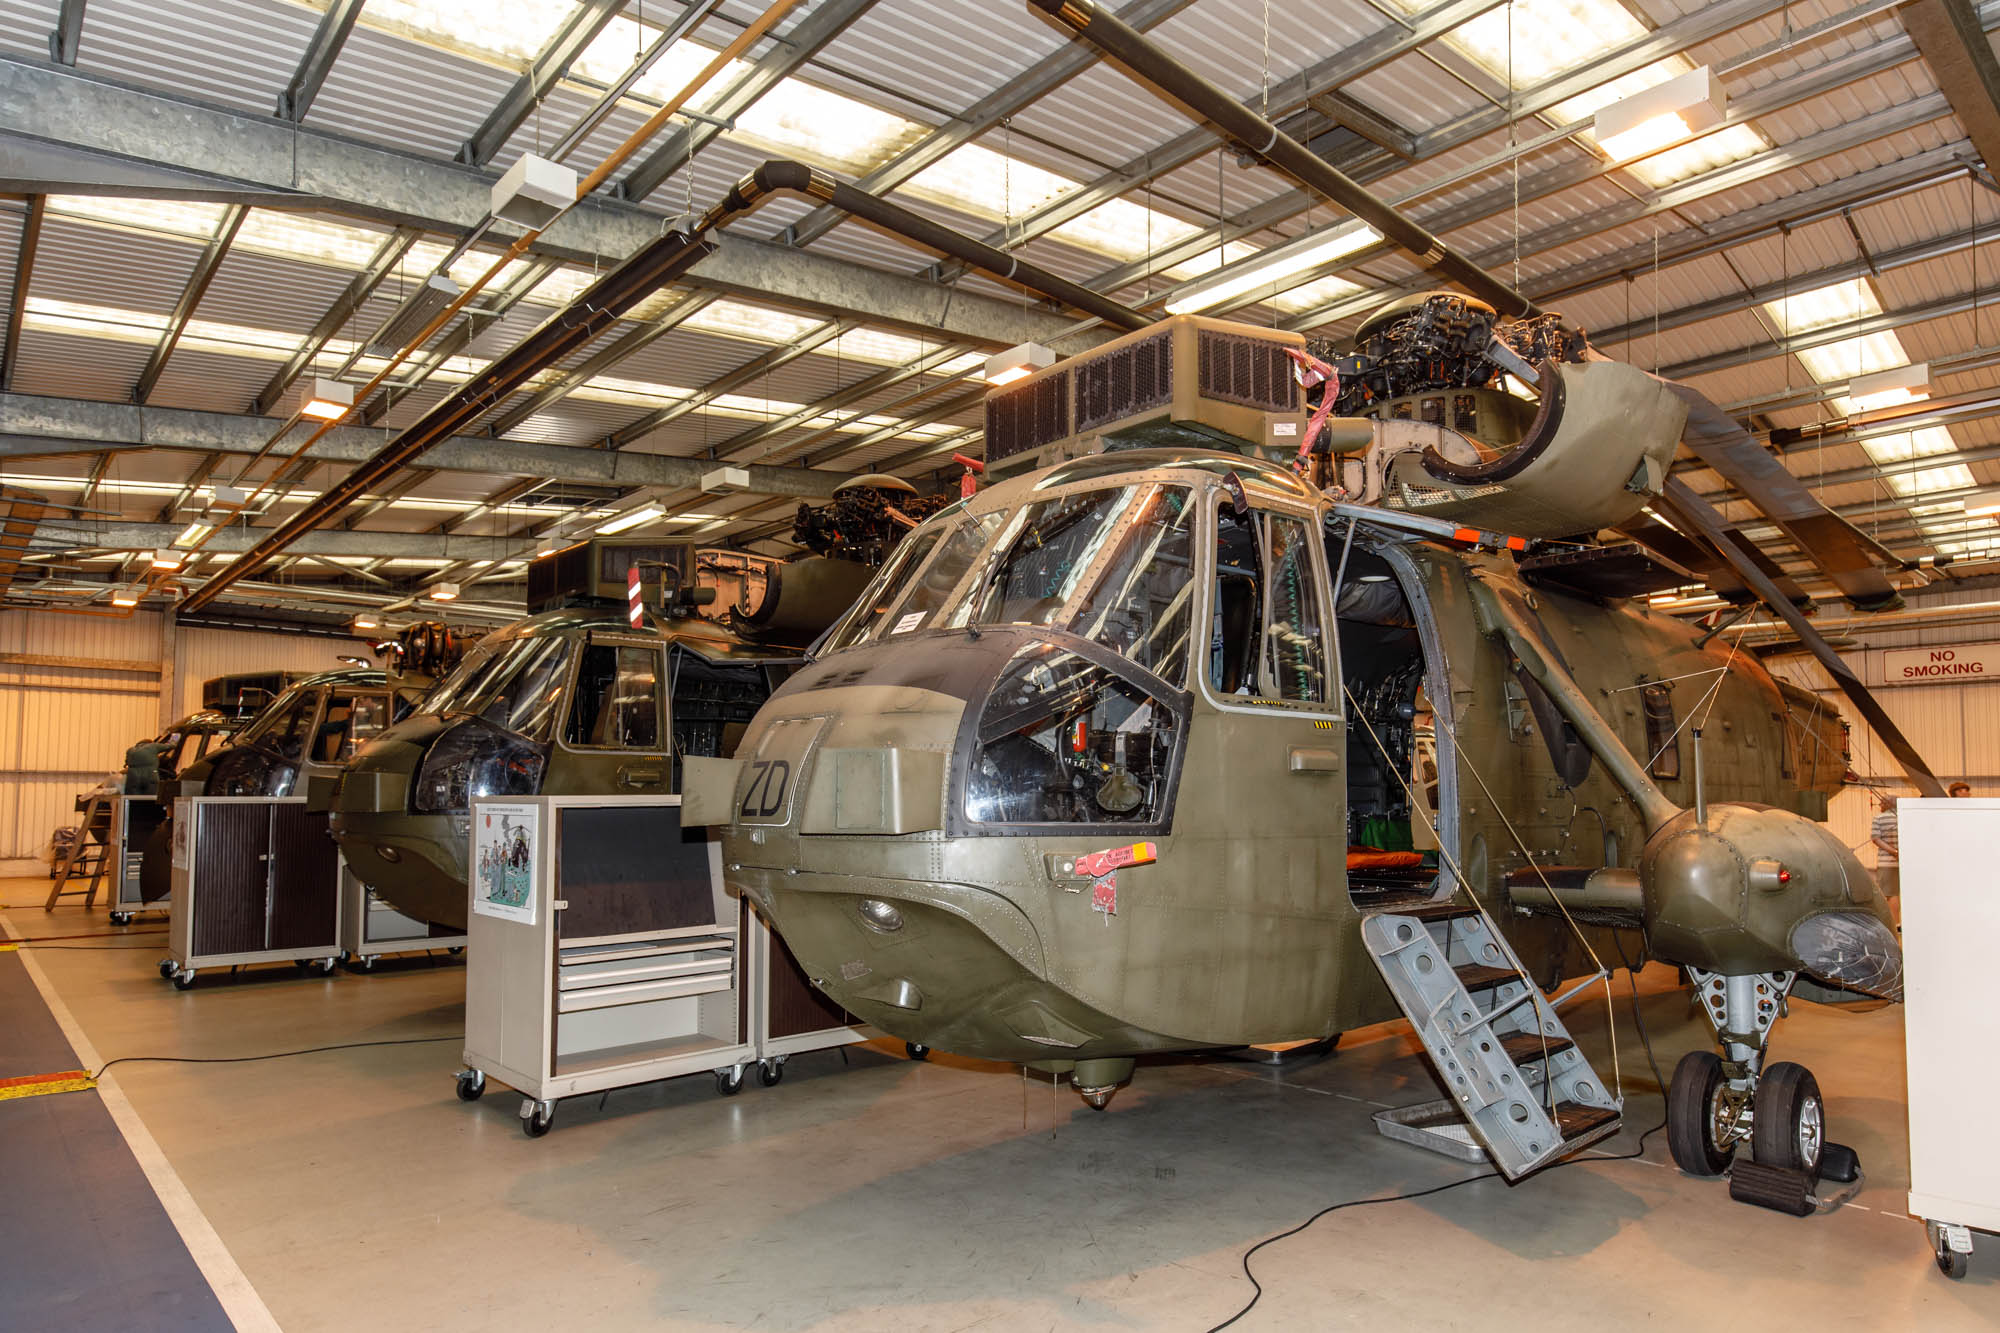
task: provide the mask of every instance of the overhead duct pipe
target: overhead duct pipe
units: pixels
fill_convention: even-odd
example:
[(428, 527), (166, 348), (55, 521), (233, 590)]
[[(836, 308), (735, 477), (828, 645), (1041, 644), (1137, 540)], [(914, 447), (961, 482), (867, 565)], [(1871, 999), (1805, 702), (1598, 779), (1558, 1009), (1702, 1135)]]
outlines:
[(669, 232), (640, 250), (512, 348), (455, 389), (416, 422), (198, 588), (180, 604), (196, 611), (304, 535), (331, 520), (368, 490), (418, 458), (426, 450), (461, 431), (536, 374), (572, 355), (659, 287), (677, 279), (717, 247), (706, 235), (754, 210), (780, 192), (800, 193), (920, 245), (963, 261), (1003, 281), (1037, 292), (1104, 322), (1132, 332), (1154, 322), (1136, 310), (793, 160), (771, 159), (742, 179), (687, 233)]
[(1444, 242), (1184, 64), (1172, 58), (1136, 30), (1090, 0), (1028, 0), (1060, 27), (1091, 43), (1108, 59), (1164, 98), (1175, 103), (1246, 152), (1298, 185), (1374, 227), (1383, 237), (1408, 253), (1421, 267), (1457, 285), (1509, 316), (1527, 316), (1541, 313), (1532, 301)]

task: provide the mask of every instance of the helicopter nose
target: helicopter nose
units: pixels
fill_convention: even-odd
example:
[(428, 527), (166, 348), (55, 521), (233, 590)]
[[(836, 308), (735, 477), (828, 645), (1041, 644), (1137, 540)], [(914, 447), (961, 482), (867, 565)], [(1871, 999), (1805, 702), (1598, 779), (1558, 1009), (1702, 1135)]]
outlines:
[(1806, 917), (1795, 926), (1790, 937), (1791, 948), (1805, 971), (1824, 981), (1898, 1002), (1903, 999), (1903, 961), (1900, 945), (1889, 927), (1873, 915), (1855, 912), (1823, 912)]

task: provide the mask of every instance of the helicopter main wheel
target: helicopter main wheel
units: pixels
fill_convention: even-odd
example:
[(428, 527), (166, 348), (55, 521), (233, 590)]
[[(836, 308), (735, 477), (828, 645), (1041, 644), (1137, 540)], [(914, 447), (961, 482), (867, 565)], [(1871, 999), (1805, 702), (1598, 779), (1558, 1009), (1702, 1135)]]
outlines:
[(486, 1079), (482, 1070), (465, 1070), (458, 1074), (456, 1080), (456, 1095), (460, 1101), (471, 1102), (479, 1100), (484, 1091)]
[(930, 1053), (930, 1048), (926, 1045), (913, 1042), (906, 1042), (906, 1053), (912, 1061), (926, 1061)]
[(745, 1068), (740, 1066), (715, 1070), (716, 1092), (721, 1096), (732, 1096), (740, 1092), (744, 1084)]
[(785, 1062), (783, 1057), (762, 1060), (758, 1061), (758, 1074), (760, 1083), (766, 1087), (774, 1086), (782, 1080)]
[(1727, 1169), (1734, 1155), (1734, 1143), (1722, 1143), (1727, 1105), (1724, 1096), (1726, 1085), (1719, 1057), (1711, 1051), (1691, 1051), (1682, 1057), (1671, 1080), (1667, 1108), (1668, 1145), (1675, 1164), (1689, 1175), (1705, 1178), (1718, 1177)]
[(1812, 1181), (1819, 1179), (1822, 1151), (1825, 1141), (1825, 1118), (1822, 1098), (1813, 1075), (1803, 1065), (1780, 1061), (1767, 1067), (1760, 1076), (1755, 1097), (1752, 1131), (1753, 1156), (1759, 1164), (1801, 1171)]

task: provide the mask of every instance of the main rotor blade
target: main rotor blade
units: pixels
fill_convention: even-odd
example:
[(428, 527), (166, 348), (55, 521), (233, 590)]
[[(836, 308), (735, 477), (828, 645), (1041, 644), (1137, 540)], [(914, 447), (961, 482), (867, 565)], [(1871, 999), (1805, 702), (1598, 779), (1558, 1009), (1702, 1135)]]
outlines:
[(1799, 640), (1815, 657), (1893, 755), (1921, 796), (1945, 798), (1944, 788), (1922, 757), (1839, 654), (1829, 645), (1794, 604), (1785, 598), (1759, 567), (1728, 540), (1724, 522), (1715, 508), (1678, 478), (1668, 478), (1661, 500), (1687, 532), (1698, 534), (1730, 564), (1738, 576), (1790, 627)]
[[(1642, 515), (1614, 529), (1658, 555), (1697, 574), (1715, 595), (1736, 604), (1758, 600), (1753, 592), (1735, 576), (1729, 565), (1705, 543), (1694, 541), (1665, 524)], [(1809, 605), (1811, 598), (1804, 588), (1738, 530), (1731, 526), (1726, 534), (1739, 551), (1755, 561), (1784, 597), (1797, 605)]]
[(1846, 520), (1830, 511), (1767, 449), (1738, 422), (1696, 389), (1670, 380), (1661, 381), (1689, 406), (1683, 442), (1702, 463), (1714, 470), (1754, 504), (1836, 585), (1844, 599), (1858, 612), (1888, 611), (1901, 605), (1901, 596), (1883, 570), (1899, 566), (1897, 558)]

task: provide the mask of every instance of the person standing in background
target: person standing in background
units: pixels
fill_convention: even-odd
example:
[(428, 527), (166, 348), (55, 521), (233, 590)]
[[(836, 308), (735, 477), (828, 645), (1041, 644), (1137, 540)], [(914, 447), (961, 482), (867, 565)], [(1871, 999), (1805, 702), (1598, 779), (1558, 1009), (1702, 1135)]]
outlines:
[(1957, 781), (1950, 784), (1947, 790), (1948, 796), (1952, 798), (1969, 798), (1972, 794), (1972, 789), (1969, 783), (1962, 781)]
[(1900, 895), (1899, 850), (1895, 796), (1884, 793), (1878, 796), (1879, 811), (1873, 818), (1870, 829), (1870, 839), (1877, 850), (1876, 880), (1884, 896), (1894, 902)]

